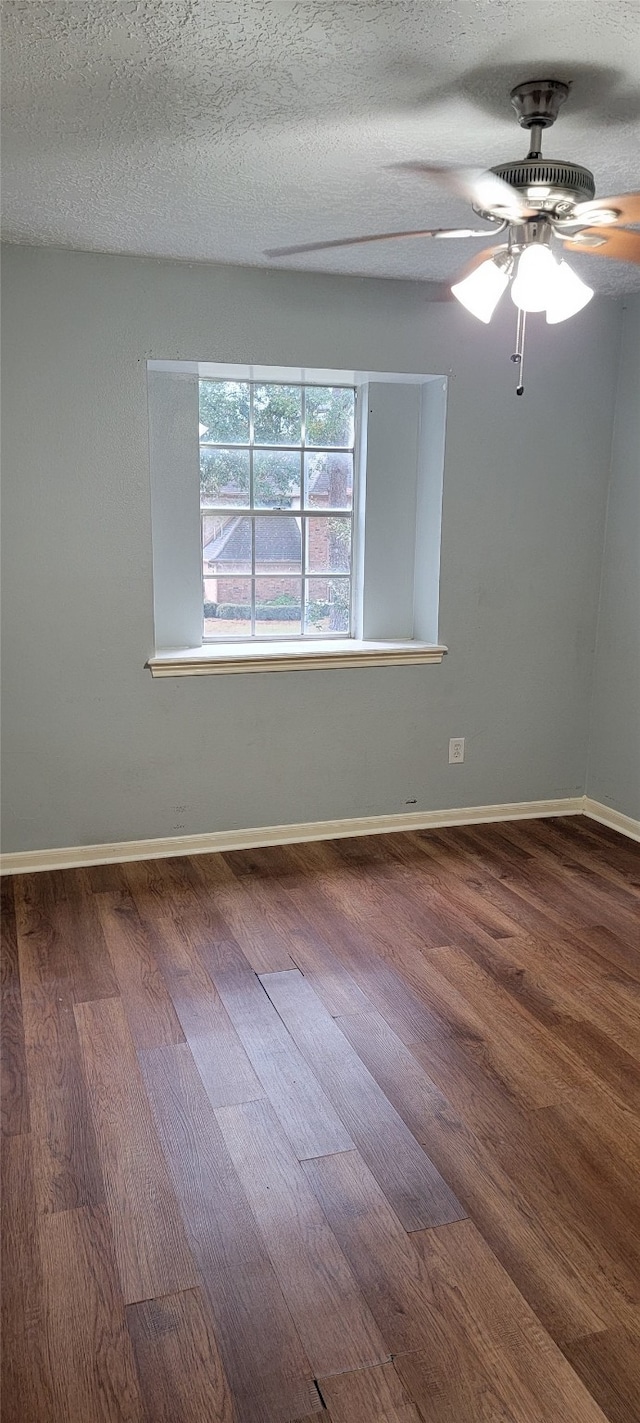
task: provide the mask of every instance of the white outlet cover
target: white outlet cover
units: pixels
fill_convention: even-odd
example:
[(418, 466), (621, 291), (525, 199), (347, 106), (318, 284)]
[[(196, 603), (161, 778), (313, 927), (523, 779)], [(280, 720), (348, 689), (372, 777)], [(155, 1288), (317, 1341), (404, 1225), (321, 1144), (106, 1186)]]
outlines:
[(449, 764), (461, 764), (465, 758), (465, 740), (462, 736), (455, 738), (451, 738), (449, 742)]

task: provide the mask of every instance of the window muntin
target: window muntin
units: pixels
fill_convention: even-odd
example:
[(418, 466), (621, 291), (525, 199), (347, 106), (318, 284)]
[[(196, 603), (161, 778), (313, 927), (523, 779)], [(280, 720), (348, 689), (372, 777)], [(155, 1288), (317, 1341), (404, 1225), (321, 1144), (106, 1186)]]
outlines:
[(200, 495), (203, 568), (204, 641), (352, 636), (355, 387), (201, 379), (199, 383), (200, 435)]

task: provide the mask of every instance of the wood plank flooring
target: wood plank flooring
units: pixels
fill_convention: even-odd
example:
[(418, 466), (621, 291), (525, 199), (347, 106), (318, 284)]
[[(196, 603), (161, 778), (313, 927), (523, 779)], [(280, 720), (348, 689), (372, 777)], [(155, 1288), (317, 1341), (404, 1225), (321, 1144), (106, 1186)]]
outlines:
[(19, 877), (2, 882), (3, 1423), (416, 1423), (640, 1423), (640, 847), (591, 821), (568, 818), (383, 836)]

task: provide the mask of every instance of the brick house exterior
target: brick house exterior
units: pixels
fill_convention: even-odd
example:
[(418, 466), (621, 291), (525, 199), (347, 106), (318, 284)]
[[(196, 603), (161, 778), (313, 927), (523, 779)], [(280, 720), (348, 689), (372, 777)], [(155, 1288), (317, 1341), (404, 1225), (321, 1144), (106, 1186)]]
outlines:
[[(203, 521), (203, 571), (205, 602), (213, 604), (243, 605), (250, 602), (251, 536), (251, 516), (237, 513), (230, 509), (228, 514), (205, 514)], [(288, 596), (299, 596), (299, 583), (291, 582), (301, 578), (301, 521), (295, 512), (296, 505), (292, 503), (291, 512), (275, 518), (260, 518), (259, 511), (255, 510), (256, 526), (255, 573), (260, 579), (260, 600), (265, 603)], [(341, 508), (350, 503), (351, 461), (337, 454), (322, 463), (310, 486), (308, 498), (313, 509)], [(308, 523), (308, 556), (310, 569), (320, 571), (327, 568), (329, 561), (331, 532), (329, 519), (319, 518)], [(318, 579), (313, 589), (320, 601), (329, 597), (328, 581)]]

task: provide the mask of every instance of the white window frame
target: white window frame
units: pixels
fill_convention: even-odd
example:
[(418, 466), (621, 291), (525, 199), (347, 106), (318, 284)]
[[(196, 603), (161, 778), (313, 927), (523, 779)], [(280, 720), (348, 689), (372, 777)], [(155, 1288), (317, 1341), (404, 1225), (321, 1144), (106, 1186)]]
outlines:
[[(254, 441), (254, 392), (257, 385), (267, 383), (258, 380), (241, 381), (237, 384), (249, 384), (249, 442), (213, 442), (199, 438), (199, 449), (249, 451), (249, 502), (247, 506), (201, 505), (201, 542), (204, 549), (204, 518), (211, 514), (225, 518), (232, 512), (252, 520), (251, 559), (251, 573), (237, 577), (251, 580), (251, 633), (227, 639), (227, 643), (243, 647), (250, 642), (270, 643), (282, 641), (307, 644), (315, 638), (304, 630), (307, 599), (307, 583), (314, 580), (327, 582), (342, 581), (349, 582), (349, 627), (346, 631), (316, 635), (316, 640), (353, 638), (359, 600), (356, 591), (357, 543), (356, 511), (360, 481), (360, 466), (358, 444), (358, 387), (342, 382), (269, 381), (271, 385), (281, 384), (301, 389), (301, 444), (269, 445)], [(301, 632), (282, 637), (256, 631), (256, 580), (255, 518), (282, 518), (288, 516), (300, 520), (301, 548)], [(351, 455), (353, 470), (351, 507), (347, 509), (308, 508), (302, 504), (289, 510), (264, 508), (254, 503), (254, 452), (299, 453), (301, 501), (305, 492), (305, 454), (332, 454), (343, 453)], [(321, 387), (353, 390), (354, 399), (354, 440), (350, 446), (322, 446), (306, 444), (306, 390)], [(348, 518), (351, 528), (349, 547), (349, 572), (329, 571), (312, 574), (306, 570), (308, 518)], [(203, 616), (202, 646), (218, 647), (226, 640), (205, 634)], [(228, 377), (208, 377), (200, 376), (198, 380), (225, 381)], [(204, 596), (205, 575), (203, 569), (203, 605), (206, 600)]]
[[(394, 665), (440, 662), (448, 649), (438, 639), (441, 518), (447, 378), (419, 373), (392, 373), (149, 359), (148, 363), (151, 500), (155, 649), (146, 664), (154, 677)], [(199, 430), (199, 381), (206, 378), (250, 382), (354, 387), (357, 391), (353, 506), (352, 621), (350, 633), (272, 639), (267, 636), (204, 640), (203, 618)]]

